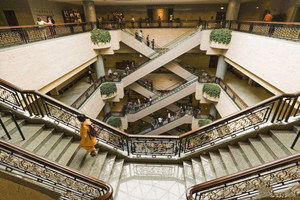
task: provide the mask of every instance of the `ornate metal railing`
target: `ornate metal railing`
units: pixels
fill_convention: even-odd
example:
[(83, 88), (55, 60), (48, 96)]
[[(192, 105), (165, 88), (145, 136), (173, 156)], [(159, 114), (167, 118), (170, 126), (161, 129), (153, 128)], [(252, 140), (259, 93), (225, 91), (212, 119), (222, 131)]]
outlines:
[(202, 29), (228, 28), (235, 31), (240, 31), (255, 34), (267, 36), (276, 38), (285, 39), (296, 41), (300, 41), (300, 23), (280, 22), (273, 22), (251, 21), (203, 21), (202, 24)]
[(4, 122), (2, 120), (2, 116), (1, 114), (8, 115), (10, 115), (11, 118), (15, 125), (15, 126), (19, 133), (22, 139), (25, 140), (25, 138), (23, 132), (20, 127), (13, 112), (6, 110), (0, 110), (0, 120), (0, 124), (6, 135), (9, 140), (11, 139), (11, 137), (9, 131), (8, 131), (6, 126)]
[[(181, 153), (193, 152), (200, 149), (205, 146), (210, 146), (225, 138), (234, 138), (238, 134), (250, 129), (257, 129), (262, 125), (266, 123), (274, 123), (283, 121), (287, 122), (292, 118), (299, 118), (300, 114), (300, 108), (297, 100), (300, 94), (300, 92), (293, 94), (283, 94), (272, 97), (254, 106), (250, 107), (226, 117), (220, 119), (200, 128), (186, 133), (180, 136), (158, 136), (130, 135), (124, 132), (114, 128), (96, 119), (90, 118), (99, 133), (99, 141), (108, 145), (115, 149), (131, 155), (135, 155), (140, 156), (144, 155), (151, 156), (162, 156), (169, 157), (180, 156)], [(79, 132), (80, 123), (77, 119), (77, 115), (81, 114), (81, 112), (54, 99), (37, 91), (27, 90), (23, 90), (1, 79), (0, 80), (0, 103), (34, 117), (46, 117), (53, 120), (57, 124), (63, 124), (74, 130), (75, 134)]]
[(42, 26), (38, 25), (18, 26), (0, 27), (0, 48), (14, 45), (30, 43), (32, 42), (50, 39), (58, 37), (91, 31), (96, 24), (94, 23), (64, 23), (66, 24), (43, 25)]
[(300, 187), (299, 180), (300, 182), (300, 153), (253, 168), (206, 182), (202, 184), (196, 185), (188, 189), (187, 194), (187, 200), (205, 200), (212, 199), (216, 200), (223, 199), (249, 199), (253, 197), (268, 198), (291, 198), (299, 195)]
[(36, 183), (45, 185), (45, 187), (49, 188), (53, 188), (57, 192), (61, 194), (61, 199), (76, 199), (111, 200), (113, 191), (112, 187), (108, 184), (101, 181), (97, 179), (84, 175), (77, 171), (68, 168), (59, 164), (52, 162), (30, 152), (22, 149), (6, 142), (0, 139), (0, 166), (4, 167), (8, 172), (18, 172), (18, 176), (22, 176), (28, 178)]

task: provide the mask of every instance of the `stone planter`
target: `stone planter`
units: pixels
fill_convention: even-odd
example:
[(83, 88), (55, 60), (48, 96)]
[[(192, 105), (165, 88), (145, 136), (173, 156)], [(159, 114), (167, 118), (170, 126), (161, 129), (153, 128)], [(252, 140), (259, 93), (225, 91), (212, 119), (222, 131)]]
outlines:
[(111, 43), (99, 43), (96, 45), (94, 45), (94, 49), (103, 49), (110, 48), (111, 47)]
[(219, 100), (218, 96), (217, 98), (209, 96), (207, 93), (203, 92), (203, 97), (208, 100), (214, 102), (218, 102)]
[(101, 95), (102, 99), (105, 100), (113, 98), (117, 96), (117, 92), (115, 92), (109, 95)]
[(218, 43), (213, 41), (211, 41), (210, 46), (211, 48), (220, 49), (228, 49), (229, 48), (229, 44)]

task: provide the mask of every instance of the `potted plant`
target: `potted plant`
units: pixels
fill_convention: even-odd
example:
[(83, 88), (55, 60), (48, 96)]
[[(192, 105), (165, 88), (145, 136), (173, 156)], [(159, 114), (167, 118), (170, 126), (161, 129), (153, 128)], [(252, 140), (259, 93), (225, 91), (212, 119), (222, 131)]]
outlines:
[(107, 82), (108, 83), (104, 83), (100, 86), (100, 90), (101, 94), (103, 100), (115, 97), (117, 93), (116, 94), (117, 88), (115, 83)]
[(214, 29), (216, 30), (212, 30), (210, 34), (210, 43), (211, 41), (210, 47), (214, 48), (223, 49), (227, 49), (229, 48), (229, 44), (231, 40), (232, 36), (232, 31), (228, 29)]
[(213, 121), (210, 119), (200, 119), (198, 122), (199, 127), (204, 126), (211, 123)]
[(116, 117), (112, 116), (108, 118), (107, 123), (108, 124), (116, 128), (120, 128), (122, 126), (122, 122), (120, 118), (118, 117)]
[(112, 45), (110, 44), (111, 38), (111, 36), (109, 31), (101, 29), (93, 29), (91, 32), (91, 41), (96, 45), (95, 49), (99, 49), (108, 48)]
[(219, 86), (217, 84), (211, 83), (205, 83), (203, 87), (203, 97), (211, 101), (218, 102), (220, 95), (221, 90)]

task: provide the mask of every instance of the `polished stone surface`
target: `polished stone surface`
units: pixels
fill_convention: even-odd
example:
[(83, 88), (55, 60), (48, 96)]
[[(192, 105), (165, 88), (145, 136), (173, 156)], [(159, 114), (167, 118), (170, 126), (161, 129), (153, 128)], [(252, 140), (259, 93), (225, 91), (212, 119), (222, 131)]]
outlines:
[(181, 165), (170, 165), (148, 164), (138, 164), (128, 163), (124, 165), (122, 175), (119, 186), (115, 199), (118, 200), (185, 200), (185, 187), (183, 174), (183, 170)]

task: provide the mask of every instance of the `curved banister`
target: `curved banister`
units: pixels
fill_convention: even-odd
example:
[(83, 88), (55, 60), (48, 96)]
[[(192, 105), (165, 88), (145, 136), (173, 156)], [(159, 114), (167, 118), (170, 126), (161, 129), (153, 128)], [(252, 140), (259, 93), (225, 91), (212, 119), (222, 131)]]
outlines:
[[(0, 140), (0, 147), (6, 150), (12, 152), (9, 154), (14, 155), (14, 154), (22, 156), (22, 158), (25, 158), (35, 162), (45, 168), (49, 167), (50, 168), (58, 171), (61, 173), (66, 174), (66, 177), (70, 176), (75, 178), (74, 180), (78, 179), (81, 181), (90, 185), (94, 185), (94, 186), (102, 188), (107, 191), (104, 195), (95, 199), (96, 200), (108, 200), (112, 198), (113, 190), (112, 186), (100, 180), (83, 174), (78, 171), (71, 169), (52, 161), (46, 159), (40, 156), (26, 150), (20, 148), (14, 145), (2, 140)], [(3, 156), (1, 162), (5, 162), (5, 156)]]
[(220, 185), (226, 185), (227, 183), (242, 179), (256, 174), (272, 170), (284, 166), (294, 163), (300, 162), (300, 153), (298, 153), (275, 161), (269, 162), (259, 166), (243, 171), (232, 174), (218, 178), (208, 181), (204, 183), (193, 186), (187, 189), (187, 191), (186, 196), (187, 200), (194, 200), (193, 195), (194, 194), (196, 193), (207, 189), (216, 187)]
[[(179, 136), (159, 136), (131, 135), (117, 129), (99, 120), (91, 118), (91, 121), (101, 129), (99, 130), (104, 130), (106, 135), (102, 140), (107, 143), (124, 151), (134, 154), (135, 152), (130, 149), (142, 140), (158, 145), (163, 141), (165, 144), (170, 143), (172, 147), (175, 151), (175, 147), (179, 148), (183, 141), (188, 142), (196, 136), (200, 136), (207, 133), (208, 130), (217, 129), (222, 125), (230, 123), (233, 120), (240, 119), (238, 118), (252, 115), (255, 119), (258, 110), (272, 104), (272, 107), (267, 107), (268, 113), (265, 115), (263, 120), (258, 123), (262, 124), (267, 121), (281, 121), (278, 117), (282, 111), (282, 106), (285, 102), (284, 98), (289, 98), (289, 102), (293, 105), (283, 106), (288, 110), (294, 108), (295, 103), (300, 94), (300, 91), (293, 94), (283, 94), (272, 97), (262, 102), (218, 120), (197, 129), (195, 129)], [(66, 120), (68, 116), (76, 120), (76, 116), (81, 113), (81, 112), (52, 98), (37, 91), (31, 93), (25, 94), (25, 90), (17, 90), (13, 85), (1, 79), (0, 78), (1, 88), (5, 92), (5, 87), (16, 92), (14, 93), (20, 92), (22, 96), (31, 95), (39, 96), (36, 99), (37, 108), (41, 104), (46, 111), (40, 108), (41, 115), (45, 114), (55, 119), (58, 123), (60, 122), (64, 123), (68, 126), (71, 121)], [(51, 113), (47, 112), (47, 103), (57, 106), (56, 111), (61, 112), (58, 118)], [(299, 109), (292, 111), (296, 114), (289, 112), (285, 112), (283, 118), (288, 119), (291, 115), (299, 117)], [(78, 123), (69, 126), (77, 132), (78, 132)], [(190, 151), (191, 143), (185, 145), (186, 147), (184, 152)], [(257, 122), (248, 126), (250, 127), (257, 126)], [(155, 152), (153, 154), (163, 155), (163, 153)], [(176, 157), (176, 151), (170, 154)], [(193, 148), (194, 150), (201, 147), (197, 146)], [(39, 115), (37, 110), (34, 115)], [(272, 120), (270, 116), (272, 110)], [(4, 98), (3, 100), (4, 104), (6, 102)], [(43, 100), (40, 102), (37, 100), (39, 99)], [(215, 138), (211, 138), (212, 142)], [(25, 103), (27, 100), (25, 96)], [(236, 134), (233, 132), (229, 134)], [(28, 111), (31, 108), (27, 108)], [(27, 111), (24, 108), (23, 111)], [(143, 142), (138, 144), (144, 144)]]

